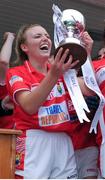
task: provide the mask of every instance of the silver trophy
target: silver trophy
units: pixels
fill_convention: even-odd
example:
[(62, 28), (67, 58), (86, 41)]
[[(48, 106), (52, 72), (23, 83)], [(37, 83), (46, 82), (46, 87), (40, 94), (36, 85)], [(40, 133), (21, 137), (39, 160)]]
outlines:
[(69, 49), (69, 53), (65, 61), (66, 63), (70, 54), (71, 56), (72, 54), (74, 62), (76, 60), (80, 60), (78, 64), (77, 63), (76, 68), (81, 67), (79, 66), (83, 65), (87, 58), (87, 52), (81, 38), (82, 33), (84, 32), (85, 26), (85, 21), (84, 17), (79, 11), (72, 9), (67, 9), (62, 12), (61, 11), (58, 7), (59, 6), (53, 5), (52, 10), (53, 8), (54, 14), (53, 13), (54, 31), (54, 39), (55, 49), (56, 49), (54, 54), (56, 55), (60, 47), (63, 47), (63, 51), (64, 53), (65, 49)]

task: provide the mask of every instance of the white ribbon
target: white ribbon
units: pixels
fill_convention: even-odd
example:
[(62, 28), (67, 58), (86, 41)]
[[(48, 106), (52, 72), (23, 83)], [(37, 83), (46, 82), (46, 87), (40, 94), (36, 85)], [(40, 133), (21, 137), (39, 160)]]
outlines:
[(97, 133), (97, 129), (96, 131), (98, 121), (100, 120), (100, 116), (102, 112), (103, 114), (103, 108), (105, 104), (105, 99), (100, 90), (95, 77), (94, 71), (90, 62), (91, 61), (91, 57), (89, 56), (88, 56), (86, 61), (85, 64), (82, 65), (82, 70), (83, 76), (85, 83), (89, 89), (93, 90), (98, 96), (100, 99), (100, 101), (99, 106), (93, 119), (91, 124), (90, 133), (93, 131), (96, 133)]
[(80, 123), (84, 123), (82, 122), (85, 121), (89, 122), (91, 121), (87, 118), (86, 114), (86, 110), (87, 112), (91, 112), (90, 111), (87, 105), (81, 92), (81, 90), (79, 86), (77, 78), (75, 69), (72, 69), (68, 70), (66, 73), (65, 71), (64, 77), (65, 83), (69, 92), (71, 98), (77, 114), (78, 116), (78, 120), (79, 118)]
[(62, 14), (61, 10), (58, 8), (59, 7), (53, 4), (53, 7), (52, 8), (54, 12), (53, 16), (54, 28), (54, 44), (56, 49), (59, 45), (60, 43), (60, 42), (64, 40), (66, 37), (67, 39), (68, 34), (67, 33), (66, 27), (64, 25), (61, 20), (62, 16)]

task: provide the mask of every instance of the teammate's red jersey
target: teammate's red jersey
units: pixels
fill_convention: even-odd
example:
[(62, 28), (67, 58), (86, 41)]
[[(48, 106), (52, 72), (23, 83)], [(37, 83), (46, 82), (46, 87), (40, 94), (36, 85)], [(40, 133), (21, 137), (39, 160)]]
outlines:
[(2, 101), (5, 96), (7, 96), (7, 90), (6, 85), (2, 85), (4, 86), (0, 85), (0, 128), (5, 128), (10, 129), (14, 127), (14, 124), (12, 116), (12, 110), (8, 111), (3, 109), (2, 106)]
[[(73, 142), (74, 148), (76, 150), (81, 149), (92, 146), (97, 146), (96, 139), (96, 133), (95, 135), (92, 131), (92, 133), (89, 133), (90, 128), (91, 124), (91, 122), (88, 122), (80, 123), (78, 119), (77, 121), (77, 116), (74, 112), (74, 116), (73, 114), (72, 112), (72, 118), (76, 120), (71, 123), (71, 131), (70, 129), (69, 134)], [(93, 118), (96, 111), (99, 103), (98, 98), (99, 97), (93, 96), (88, 96), (90, 97), (85, 97), (86, 102), (91, 112), (90, 114), (87, 114), (88, 117), (91, 121), (92, 119)]]
[[(93, 65), (95, 70), (96, 78), (99, 85), (101, 91), (104, 97), (105, 97), (105, 57), (101, 58), (103, 59), (93, 61)], [(100, 127), (98, 126), (97, 141), (100, 146), (102, 139)], [(104, 118), (104, 122), (105, 120), (105, 106), (103, 112)]]

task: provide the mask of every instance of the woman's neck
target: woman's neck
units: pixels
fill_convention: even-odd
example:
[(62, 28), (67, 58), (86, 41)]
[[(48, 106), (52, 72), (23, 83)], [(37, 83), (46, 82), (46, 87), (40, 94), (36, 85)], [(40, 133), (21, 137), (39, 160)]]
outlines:
[(39, 61), (35, 61), (35, 60), (36, 59), (32, 60), (33, 59), (29, 60), (32, 66), (38, 71), (44, 74), (47, 74), (47, 65), (48, 61), (44, 61), (40, 62)]

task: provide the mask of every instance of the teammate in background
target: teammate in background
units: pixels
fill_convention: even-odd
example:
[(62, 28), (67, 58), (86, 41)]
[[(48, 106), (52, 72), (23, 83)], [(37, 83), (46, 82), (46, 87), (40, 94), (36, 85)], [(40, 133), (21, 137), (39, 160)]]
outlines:
[(105, 58), (105, 47), (104, 47), (100, 49), (98, 53), (98, 59), (100, 59)]
[(14, 33), (8, 32), (7, 31), (4, 35), (4, 42), (0, 52), (0, 128), (13, 128), (14, 124), (12, 120), (12, 115), (14, 106), (13, 105), (13, 104), (10, 99), (7, 92), (5, 79), (6, 77), (7, 69), (9, 68), (9, 64), (11, 56), (12, 51), (12, 47), (15, 36)]
[[(15, 67), (10, 69), (7, 74), (7, 86), (9, 94), (15, 103), (14, 117), (16, 128), (23, 131), (22, 137), (17, 137), (16, 168), (16, 172), (17, 178), (22, 177), (30, 179), (33, 178), (37, 179), (38, 178), (53, 178), (63, 179), (72, 178), (77, 178), (76, 164), (75, 161), (74, 151), (71, 139), (67, 134), (71, 127), (68, 105), (67, 107), (68, 96), (70, 98), (63, 79), (63, 73), (69, 69), (75, 67), (79, 60), (72, 62), (72, 56), (70, 56), (68, 62), (64, 63), (69, 51), (68, 49), (61, 55), (63, 50), (61, 47), (58, 52), (52, 64), (48, 64), (49, 60), (52, 43), (50, 37), (48, 33), (42, 26), (33, 24), (34, 25), (26, 25), (20, 28), (16, 40), (16, 50), (20, 66)], [(80, 85), (82, 90), (85, 95), (90, 95), (94, 93), (86, 87), (82, 78), (78, 78)], [(87, 48), (91, 43), (89, 40)]]
[[(103, 39), (103, 47), (99, 50), (98, 54), (98, 58), (92, 61), (95, 72), (97, 82), (99, 86), (101, 91), (105, 98), (105, 87), (104, 89), (105, 85), (105, 30), (104, 28)], [(105, 152), (104, 154), (105, 150), (105, 132), (104, 134), (105, 130), (105, 106), (103, 112), (104, 120), (102, 120), (102, 116), (100, 120), (101, 122), (101, 129), (100, 126), (99, 122), (98, 125), (96, 137), (96, 141), (99, 147), (99, 163), (98, 163), (100, 167), (100, 172), (101, 172), (99, 176), (105, 178)], [(102, 170), (102, 168), (104, 165), (104, 170)], [(103, 142), (102, 140), (103, 138)], [(103, 160), (103, 164), (102, 162)], [(102, 149), (104, 150), (101, 150)]]
[[(95, 70), (96, 78), (99, 85), (101, 91), (104, 97), (105, 97), (105, 57), (104, 55), (101, 59), (93, 61), (93, 66)], [(97, 142), (99, 146), (100, 147), (101, 147), (101, 143), (103, 143), (103, 147), (103, 151), (105, 152), (105, 144), (104, 146), (105, 142), (105, 132), (104, 134), (105, 130), (105, 106), (103, 112), (104, 121), (100, 130), (100, 125), (98, 125), (97, 141)], [(101, 171), (101, 178), (102, 177), (104, 177), (105, 179), (105, 169), (103, 174)], [(105, 154), (103, 153), (102, 158), (100, 154), (100, 158), (105, 160)], [(102, 141), (102, 128), (103, 130), (103, 142)], [(105, 166), (105, 161), (104, 162), (104, 168)], [(100, 169), (101, 170), (101, 166)], [(100, 162), (100, 159), (99, 160)]]

